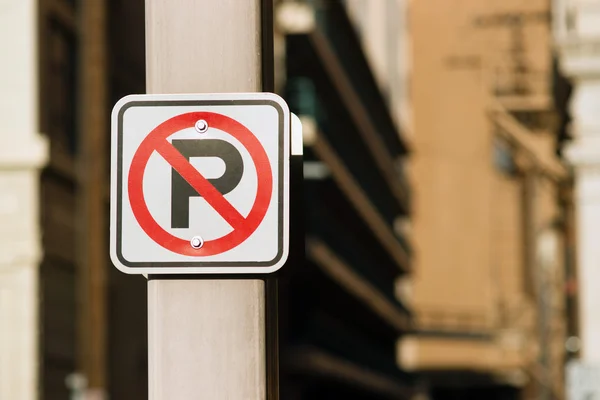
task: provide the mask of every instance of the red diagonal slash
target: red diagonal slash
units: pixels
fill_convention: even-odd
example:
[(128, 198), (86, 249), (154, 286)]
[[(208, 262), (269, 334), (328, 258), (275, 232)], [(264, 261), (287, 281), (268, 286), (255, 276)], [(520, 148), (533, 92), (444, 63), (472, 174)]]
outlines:
[(167, 141), (165, 140), (157, 143), (155, 149), (181, 176), (184, 179), (224, 218), (231, 227), (235, 229), (242, 228), (246, 220), (232, 204), (203, 176), (194, 168), (184, 156)]

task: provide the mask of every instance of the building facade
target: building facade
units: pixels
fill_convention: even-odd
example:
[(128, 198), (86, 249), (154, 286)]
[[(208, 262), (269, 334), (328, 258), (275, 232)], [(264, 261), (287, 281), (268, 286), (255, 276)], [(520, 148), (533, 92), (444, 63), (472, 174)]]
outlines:
[[(8, 61), (2, 67), (2, 104), (0, 111), (4, 123), (1, 131), (2, 149), (0, 156), (2, 255), (0, 271), (0, 334), (2, 339), (0, 361), (0, 399), (62, 399), (83, 393), (90, 399), (106, 399), (110, 382), (131, 391), (110, 391), (114, 398), (146, 398), (145, 281), (113, 274), (108, 260), (107, 245), (109, 115), (111, 104), (124, 94), (144, 92), (144, 65), (143, 2), (67, 1), (39, 0), (0, 3), (2, 47)], [(124, 36), (122, 31), (125, 20), (141, 29), (133, 29)], [(122, 320), (130, 321), (130, 325), (120, 324)]]
[(561, 160), (560, 106), (556, 91), (562, 88), (551, 50), (551, 10), (548, 1), (458, 1), (425, 0), (410, 2), (410, 20), (412, 43), (411, 97), (413, 110), (411, 176), (415, 201), (412, 225), (416, 273), (413, 280), (412, 300), (416, 321), (416, 333), (399, 341), (399, 357), (402, 367), (419, 371), (429, 378), (433, 398), (456, 395), (460, 398), (563, 398), (564, 344), (568, 334), (567, 307), (570, 301), (564, 284), (571, 275), (572, 230), (569, 170)]
[[(410, 242), (400, 227), (410, 214), (410, 190), (402, 168), (408, 151), (404, 135), (399, 128), (390, 99), (397, 96), (375, 71), (369, 57), (361, 30), (370, 31), (369, 25), (358, 26), (352, 8), (345, 8), (341, 1), (278, 2), (276, 16), (276, 43), (280, 42), (278, 83), (292, 111), (301, 117), (304, 125), (304, 202), (305, 262), (289, 271), (289, 275), (281, 278), (282, 288), (281, 316), (288, 322), (281, 324), (282, 398), (354, 398), (358, 399), (413, 398), (419, 394), (417, 379), (399, 368), (395, 359), (395, 340), (411, 330), (411, 313), (403, 299), (395, 295), (395, 282), (411, 279), (412, 254)], [(395, 18), (385, 23), (389, 28), (398, 26), (400, 19)], [(382, 15), (376, 10), (372, 18), (379, 19)]]

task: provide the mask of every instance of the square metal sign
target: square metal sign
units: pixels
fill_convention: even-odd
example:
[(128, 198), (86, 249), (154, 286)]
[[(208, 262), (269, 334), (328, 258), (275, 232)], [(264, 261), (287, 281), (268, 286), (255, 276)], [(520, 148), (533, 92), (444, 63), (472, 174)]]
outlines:
[(145, 274), (245, 274), (269, 273), (278, 270), (287, 259), (289, 240), (289, 198), (290, 112), (284, 100), (272, 93), (245, 93), (240, 94), (132, 95), (121, 99), (113, 109), (111, 125), (111, 175), (110, 254), (113, 264), (122, 272)]

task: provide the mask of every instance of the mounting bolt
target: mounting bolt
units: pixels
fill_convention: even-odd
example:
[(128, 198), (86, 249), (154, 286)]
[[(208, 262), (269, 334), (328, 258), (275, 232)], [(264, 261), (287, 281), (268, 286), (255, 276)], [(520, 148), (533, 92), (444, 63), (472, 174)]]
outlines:
[(194, 236), (191, 240), (190, 242), (191, 246), (195, 249), (199, 249), (203, 246), (204, 242), (202, 238), (199, 236)]
[(204, 120), (198, 120), (195, 124), (195, 130), (200, 133), (205, 133), (208, 129), (208, 123)]

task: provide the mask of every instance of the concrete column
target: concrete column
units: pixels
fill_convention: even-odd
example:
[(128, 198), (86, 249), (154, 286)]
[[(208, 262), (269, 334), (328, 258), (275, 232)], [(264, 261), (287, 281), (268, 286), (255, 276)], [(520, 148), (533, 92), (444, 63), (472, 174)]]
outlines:
[(38, 119), (37, 0), (0, 0), (0, 52), (2, 59), (0, 70), (0, 399), (34, 400), (38, 398), (38, 337), (39, 333), (38, 300), (38, 265), (40, 260), (39, 193), (39, 171), (47, 157), (47, 144), (38, 133)]
[(600, 284), (600, 27), (600, 0), (554, 0), (555, 39), (559, 52), (562, 71), (571, 78), (574, 84), (574, 92), (571, 100), (572, 132), (574, 139), (564, 153), (574, 169), (576, 185), (575, 200), (577, 231), (577, 260), (578, 266), (581, 337), (582, 341), (581, 358), (583, 362), (592, 365), (600, 365), (600, 292), (598, 288)]
[(575, 200), (577, 232), (577, 246), (578, 280), (580, 312), (580, 336), (582, 341), (581, 356), (582, 361), (592, 364), (600, 364), (600, 300), (600, 291), (598, 287), (600, 283), (600, 146), (600, 140), (593, 140), (597, 143), (589, 143), (591, 140), (578, 140), (569, 148), (568, 157), (575, 167), (576, 187)]

